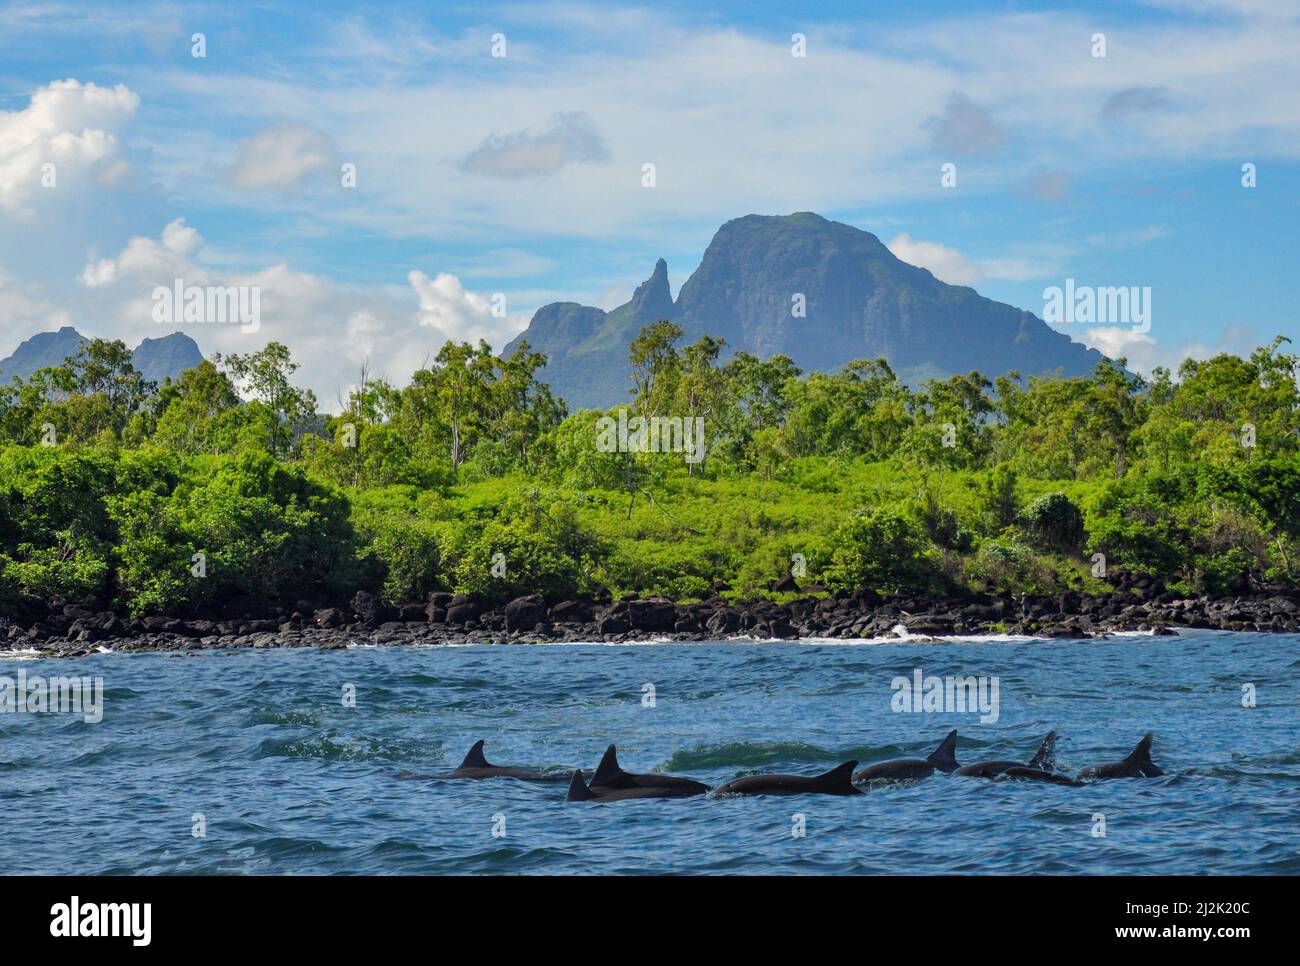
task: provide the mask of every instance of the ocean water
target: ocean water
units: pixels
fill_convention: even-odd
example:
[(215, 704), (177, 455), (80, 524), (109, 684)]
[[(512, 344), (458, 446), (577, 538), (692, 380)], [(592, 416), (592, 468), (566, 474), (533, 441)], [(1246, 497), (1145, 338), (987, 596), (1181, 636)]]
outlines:
[[(485, 646), (204, 652), (195, 656), (104, 654), (63, 662), (14, 655), (0, 662), (0, 676), (64, 674), (103, 677), (105, 708), (98, 724), (70, 714), (0, 713), (0, 826), (7, 844), (4, 873), (128, 874), (1043, 873), (1300, 873), (1300, 637), (1191, 631), (1178, 637), (1121, 636), (1091, 641), (981, 640), (844, 644), (732, 642), (700, 644)], [(1046, 731), (1059, 730), (1059, 769), (1122, 758), (1147, 729), (1155, 732), (1154, 760), (1168, 773), (1164, 778), (1100, 782), (1081, 788), (938, 775), (917, 783), (877, 788), (860, 797), (714, 798), (566, 804), (565, 785), (510, 780), (444, 781), (416, 777), (455, 768), (475, 739), (485, 738), (490, 761), (564, 772), (577, 765), (591, 770), (611, 741), (629, 771), (669, 770), (713, 784), (759, 770), (815, 775), (850, 757), (864, 762), (929, 753), (951, 727), (959, 730), (958, 758), (1030, 758)], [(892, 679), (924, 674), (997, 677), (999, 720), (983, 724), (978, 713), (893, 711)], [(1242, 707), (1243, 685), (1254, 685), (1257, 707)]]

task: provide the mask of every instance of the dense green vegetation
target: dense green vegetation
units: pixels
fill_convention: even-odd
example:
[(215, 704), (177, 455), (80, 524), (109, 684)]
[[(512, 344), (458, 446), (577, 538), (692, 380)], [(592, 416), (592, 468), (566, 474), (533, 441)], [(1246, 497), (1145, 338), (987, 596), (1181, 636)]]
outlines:
[(216, 357), (158, 388), (138, 376), (122, 343), (93, 341), (65, 363), (0, 389), (0, 546), (0, 607), (32, 599), (99, 597), (133, 613), (191, 613), (345, 599), (357, 589), (378, 589), (393, 602), (421, 601), (435, 589), (502, 599), (530, 591), (558, 596), (609, 590), (691, 597), (760, 595), (793, 567), (802, 584), (939, 591), (956, 586), (1038, 592), (1104, 586), (1105, 573), (1143, 571), (1191, 591), (1229, 591), (1300, 576), (1300, 361), (1280, 339), (1245, 358), (1222, 355), (1138, 380), (1118, 364), (1103, 363), (1086, 379), (956, 376), (909, 390), (882, 360), (853, 362), (836, 374), (801, 374), (787, 358), (724, 357), (722, 342), (706, 338), (683, 348), (678, 327), (660, 321), (642, 330), (630, 349), (630, 415), (703, 418), (708, 449), (693, 463), (680, 453), (606, 452), (596, 445), (602, 412), (567, 412), (541, 380), (545, 359), (525, 346), (507, 360), (480, 346), (450, 343), (402, 389), (363, 375), (341, 414), (321, 416), (311, 393), (295, 387), (290, 353), (276, 342), (249, 356)]

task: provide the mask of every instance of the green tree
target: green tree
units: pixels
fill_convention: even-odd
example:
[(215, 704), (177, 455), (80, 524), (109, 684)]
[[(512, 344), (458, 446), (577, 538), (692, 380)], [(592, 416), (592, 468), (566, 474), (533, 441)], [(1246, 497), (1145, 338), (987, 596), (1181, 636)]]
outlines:
[(316, 414), (316, 399), (312, 390), (295, 387), (290, 378), (300, 366), (292, 361), (290, 351), (281, 343), (273, 341), (257, 352), (245, 355), (214, 356), (213, 362), (220, 367), (223, 363), (229, 377), (265, 409), (270, 418), (271, 447), (274, 454), (281, 457), (290, 455), (294, 442)]
[(232, 431), (234, 420), (227, 415), (241, 404), (236, 390), (229, 377), (212, 362), (205, 360), (197, 366), (182, 373), (176, 382), (165, 385), (160, 392), (161, 413), (154, 434), (155, 443), (169, 450), (186, 455), (228, 453), (233, 450), (235, 435)]
[(685, 331), (675, 323), (662, 319), (642, 328), (629, 345), (629, 360), (632, 372), (632, 392), (638, 413), (644, 418), (650, 418), (667, 413), (676, 392), (681, 360), (675, 345)]

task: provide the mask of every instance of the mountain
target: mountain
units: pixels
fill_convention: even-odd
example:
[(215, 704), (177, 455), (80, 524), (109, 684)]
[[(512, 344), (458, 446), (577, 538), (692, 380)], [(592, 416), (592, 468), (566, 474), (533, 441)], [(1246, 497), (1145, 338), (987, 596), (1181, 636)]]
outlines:
[(174, 380), (183, 372), (200, 364), (204, 359), (195, 340), (180, 332), (174, 332), (161, 338), (147, 338), (133, 351), (133, 364), (145, 379), (161, 385), (166, 377), (170, 377)]
[[(39, 369), (61, 365), (67, 357), (75, 355), (86, 340), (74, 327), (64, 326), (56, 332), (41, 332), (22, 342), (10, 357), (0, 360), (0, 383), (8, 383), (15, 376), (26, 378)], [(166, 377), (177, 378), (180, 373), (199, 364), (204, 359), (198, 346), (191, 337), (179, 332), (164, 337), (144, 340), (133, 352), (133, 363), (146, 379), (161, 384)]]
[[(749, 215), (724, 224), (714, 236), (699, 266), (672, 300), (663, 259), (626, 304), (609, 312), (572, 303), (554, 303), (537, 310), (527, 329), (505, 348), (509, 354), (524, 340), (550, 360), (541, 376), (573, 407), (606, 407), (628, 399), (627, 345), (642, 326), (663, 317), (685, 329), (684, 344), (706, 334), (724, 337), (729, 350), (743, 350), (763, 358), (776, 354), (788, 355), (804, 370), (834, 371), (853, 359), (883, 357), (909, 383), (974, 370), (993, 377), (1016, 369), (1026, 376), (1059, 372), (1067, 376), (1086, 374), (1103, 356), (1068, 338), (1031, 313), (980, 296), (974, 289), (940, 282), (929, 271), (900, 261), (871, 233), (806, 212), (784, 216)], [(805, 317), (793, 315), (794, 296), (804, 296)]]
[(26, 378), (39, 369), (60, 366), (68, 356), (75, 355), (84, 341), (83, 337), (71, 326), (65, 326), (54, 332), (43, 332), (36, 334), (19, 345), (12, 355), (0, 361), (0, 382), (7, 383), (15, 376)]

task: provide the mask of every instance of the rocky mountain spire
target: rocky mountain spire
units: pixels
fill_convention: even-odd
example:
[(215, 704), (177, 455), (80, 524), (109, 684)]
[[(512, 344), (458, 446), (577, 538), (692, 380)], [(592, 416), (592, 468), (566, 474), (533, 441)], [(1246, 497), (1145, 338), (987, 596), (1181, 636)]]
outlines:
[(672, 317), (676, 312), (669, 285), (666, 260), (659, 258), (650, 277), (636, 289), (627, 307), (637, 319), (649, 321)]

